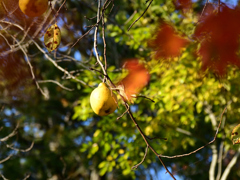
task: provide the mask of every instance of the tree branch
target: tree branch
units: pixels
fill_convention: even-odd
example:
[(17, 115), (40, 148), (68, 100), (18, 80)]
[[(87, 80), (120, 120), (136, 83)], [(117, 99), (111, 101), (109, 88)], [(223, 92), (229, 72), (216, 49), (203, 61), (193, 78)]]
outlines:
[(210, 146), (212, 150), (212, 159), (209, 171), (209, 180), (215, 180), (215, 171), (218, 158), (218, 154), (217, 149), (215, 144), (214, 144)]
[(134, 24), (144, 15), (150, 6), (153, 1), (154, 0), (151, 0), (148, 5), (147, 7), (141, 15), (132, 23), (128, 29), (128, 32)]
[(73, 91), (75, 89), (70, 89), (64, 86), (57, 81), (53, 80), (39, 80), (36, 82), (41, 83), (52, 83), (56, 84), (61, 87), (61, 88), (69, 91)]
[(7, 143), (6, 147), (16, 151), (24, 152), (28, 152), (29, 151), (33, 148), (34, 144), (34, 141), (33, 141), (30, 146), (29, 148), (25, 149), (19, 149), (12, 146), (14, 145), (8, 145)]
[(209, 145), (213, 143), (216, 139), (219, 129), (220, 128), (223, 116), (223, 115), (227, 108), (227, 106), (226, 106), (223, 111), (221, 115), (221, 118), (215, 134), (214, 139), (203, 146), (189, 153), (184, 154), (180, 155), (171, 156), (159, 155), (159, 157), (170, 158), (170, 159), (174, 158), (185, 157), (183, 156), (188, 156), (195, 153)]
[(141, 162), (136, 165), (135, 165), (130, 169), (137, 169), (139, 165), (141, 165), (144, 161), (147, 155), (148, 149), (149, 147), (147, 145), (144, 156)]
[(9, 155), (5, 158), (2, 160), (0, 160), (0, 164), (1, 164), (6, 161), (10, 159), (13, 155), (14, 154), (11, 154)]
[(15, 128), (10, 134), (5, 137), (0, 139), (0, 142), (4, 142), (8, 140), (10, 138), (17, 134), (17, 131), (19, 126), (19, 122), (18, 122)]
[(240, 147), (237, 152), (234, 156), (230, 162), (227, 166), (223, 174), (222, 175), (221, 180), (226, 180), (232, 168), (236, 163), (238, 158), (240, 155)]

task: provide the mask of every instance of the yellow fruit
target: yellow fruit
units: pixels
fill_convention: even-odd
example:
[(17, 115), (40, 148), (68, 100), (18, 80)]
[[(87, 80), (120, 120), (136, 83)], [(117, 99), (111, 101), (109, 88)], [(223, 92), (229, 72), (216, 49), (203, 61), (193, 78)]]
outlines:
[(91, 95), (90, 96), (90, 103), (93, 110), (96, 114), (100, 116), (104, 116), (112, 113), (116, 110), (117, 106), (117, 99), (115, 94), (109, 90), (109, 89), (105, 83), (100, 83), (98, 87), (92, 91)]
[(48, 0), (19, 0), (19, 6), (22, 12), (28, 16), (31, 17), (35, 17), (40, 16), (47, 10), (48, 6)]

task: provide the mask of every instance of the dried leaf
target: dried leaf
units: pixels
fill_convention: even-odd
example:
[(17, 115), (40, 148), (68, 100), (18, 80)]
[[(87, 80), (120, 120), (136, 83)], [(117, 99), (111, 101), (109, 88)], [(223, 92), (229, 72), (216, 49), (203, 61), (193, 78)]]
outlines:
[(158, 59), (163, 58), (175, 57), (179, 55), (180, 55), (181, 49), (183, 47), (187, 45), (189, 41), (179, 36), (171, 26), (165, 23), (164, 23), (160, 25), (156, 33), (156, 37), (153, 39), (149, 41), (149, 46), (155, 51), (154, 58)]
[(147, 70), (142, 63), (141, 65), (137, 59), (132, 59), (127, 61), (126, 61), (123, 67), (124, 68), (128, 70), (128, 75), (118, 83), (118, 89), (120, 90), (120, 94), (128, 100), (130, 101), (133, 95), (137, 94), (144, 86), (146, 86), (149, 81), (150, 77), (150, 76)]
[(238, 126), (235, 126), (231, 134), (231, 139), (233, 143), (233, 145), (238, 144), (240, 144), (240, 124), (236, 125)]
[(61, 41), (61, 32), (58, 26), (56, 25), (58, 24), (55, 24), (53, 25), (49, 28), (47, 30), (44, 36), (44, 43), (48, 51), (50, 52), (56, 49), (59, 45)]
[(221, 6), (221, 9), (219, 13), (212, 13), (207, 17), (196, 27), (195, 36), (201, 43), (201, 46), (198, 52), (202, 59), (202, 70), (211, 69), (216, 73), (221, 76), (225, 74), (227, 66), (231, 64), (240, 67), (240, 60), (238, 56), (237, 57), (237, 52), (239, 47), (239, 43), (240, 27), (238, 23), (240, 16), (240, 12), (238, 8), (235, 9), (231, 9), (226, 6)]

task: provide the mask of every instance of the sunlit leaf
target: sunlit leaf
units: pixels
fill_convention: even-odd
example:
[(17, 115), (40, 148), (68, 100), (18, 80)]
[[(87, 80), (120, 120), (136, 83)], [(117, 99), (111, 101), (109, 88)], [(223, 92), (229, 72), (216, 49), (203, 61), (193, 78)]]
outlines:
[(231, 139), (233, 143), (233, 145), (236, 144), (240, 144), (240, 124), (236, 125), (238, 126), (235, 126), (231, 134)]
[(49, 28), (47, 30), (44, 36), (44, 43), (48, 51), (50, 52), (56, 49), (59, 45), (61, 41), (61, 32), (58, 26), (56, 25), (58, 24), (55, 24), (53, 25)]

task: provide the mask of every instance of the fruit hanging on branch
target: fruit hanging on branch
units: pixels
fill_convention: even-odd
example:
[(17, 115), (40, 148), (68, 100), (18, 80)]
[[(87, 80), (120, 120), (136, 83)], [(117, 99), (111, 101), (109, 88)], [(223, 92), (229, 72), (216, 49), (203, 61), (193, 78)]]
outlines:
[(116, 109), (118, 105), (117, 104), (117, 98), (115, 94), (109, 89), (105, 83), (100, 83), (98, 87), (92, 91), (91, 95), (90, 96), (90, 104), (93, 110), (97, 115), (101, 116), (105, 116), (110, 114), (114, 112)]
[(22, 12), (28, 16), (31, 17), (35, 17), (40, 16), (47, 10), (48, 6), (48, 0), (19, 0), (19, 6)]

